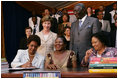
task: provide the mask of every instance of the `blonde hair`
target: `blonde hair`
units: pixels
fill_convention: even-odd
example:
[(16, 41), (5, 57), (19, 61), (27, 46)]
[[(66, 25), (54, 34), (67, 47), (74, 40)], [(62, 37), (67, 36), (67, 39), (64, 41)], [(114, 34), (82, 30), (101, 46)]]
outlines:
[(52, 17), (47, 15), (46, 15), (42, 18), (41, 22), (42, 20), (42, 23), (46, 21), (50, 21), (52, 24)]

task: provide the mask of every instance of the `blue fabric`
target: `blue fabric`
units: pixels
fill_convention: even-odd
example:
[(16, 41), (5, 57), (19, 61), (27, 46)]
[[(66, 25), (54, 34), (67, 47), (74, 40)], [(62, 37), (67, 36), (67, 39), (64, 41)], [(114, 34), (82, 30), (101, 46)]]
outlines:
[(19, 43), (21, 38), (25, 36), (25, 27), (28, 27), (28, 19), (31, 15), (31, 12), (28, 11), (19, 5), (14, 1), (2, 1), (3, 10), (4, 24), (4, 31), (5, 43), (5, 47), (6, 57), (9, 64), (11, 63), (15, 56), (19, 47)]

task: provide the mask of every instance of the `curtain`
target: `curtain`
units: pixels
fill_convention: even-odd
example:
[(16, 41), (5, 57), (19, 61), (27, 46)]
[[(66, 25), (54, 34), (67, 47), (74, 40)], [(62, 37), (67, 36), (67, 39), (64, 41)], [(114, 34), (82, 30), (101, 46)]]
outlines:
[(19, 47), (19, 43), (21, 38), (25, 36), (25, 27), (28, 27), (28, 19), (31, 15), (31, 12), (28, 11), (22, 7), (15, 3), (17, 2), (14, 1), (2, 1), (3, 13), (4, 22), (3, 20), (4, 24), (4, 29), (5, 45), (5, 52), (6, 58), (8, 62), (10, 67), (11, 67), (10, 64), (16, 55), (17, 53), (17, 51)]

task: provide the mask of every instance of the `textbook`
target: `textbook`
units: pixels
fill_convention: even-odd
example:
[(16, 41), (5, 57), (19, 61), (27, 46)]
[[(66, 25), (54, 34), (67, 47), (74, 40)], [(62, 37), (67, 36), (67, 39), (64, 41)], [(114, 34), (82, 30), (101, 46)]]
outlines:
[(117, 57), (91, 57), (90, 60), (90, 64), (117, 64)]
[(117, 67), (89, 67), (89, 69), (117, 69)]
[(117, 67), (117, 64), (89, 64), (89, 67)]
[(89, 73), (117, 73), (117, 69), (89, 69)]

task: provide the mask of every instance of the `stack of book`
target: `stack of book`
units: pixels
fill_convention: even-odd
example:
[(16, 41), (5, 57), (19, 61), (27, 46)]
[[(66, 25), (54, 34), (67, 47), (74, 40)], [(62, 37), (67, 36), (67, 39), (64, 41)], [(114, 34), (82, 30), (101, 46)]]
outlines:
[(92, 57), (90, 58), (89, 69), (89, 73), (117, 73), (117, 57)]
[(23, 78), (61, 78), (61, 74), (60, 71), (24, 71), (23, 74)]
[(7, 58), (1, 58), (1, 72), (6, 71), (9, 69), (9, 65), (6, 59)]

